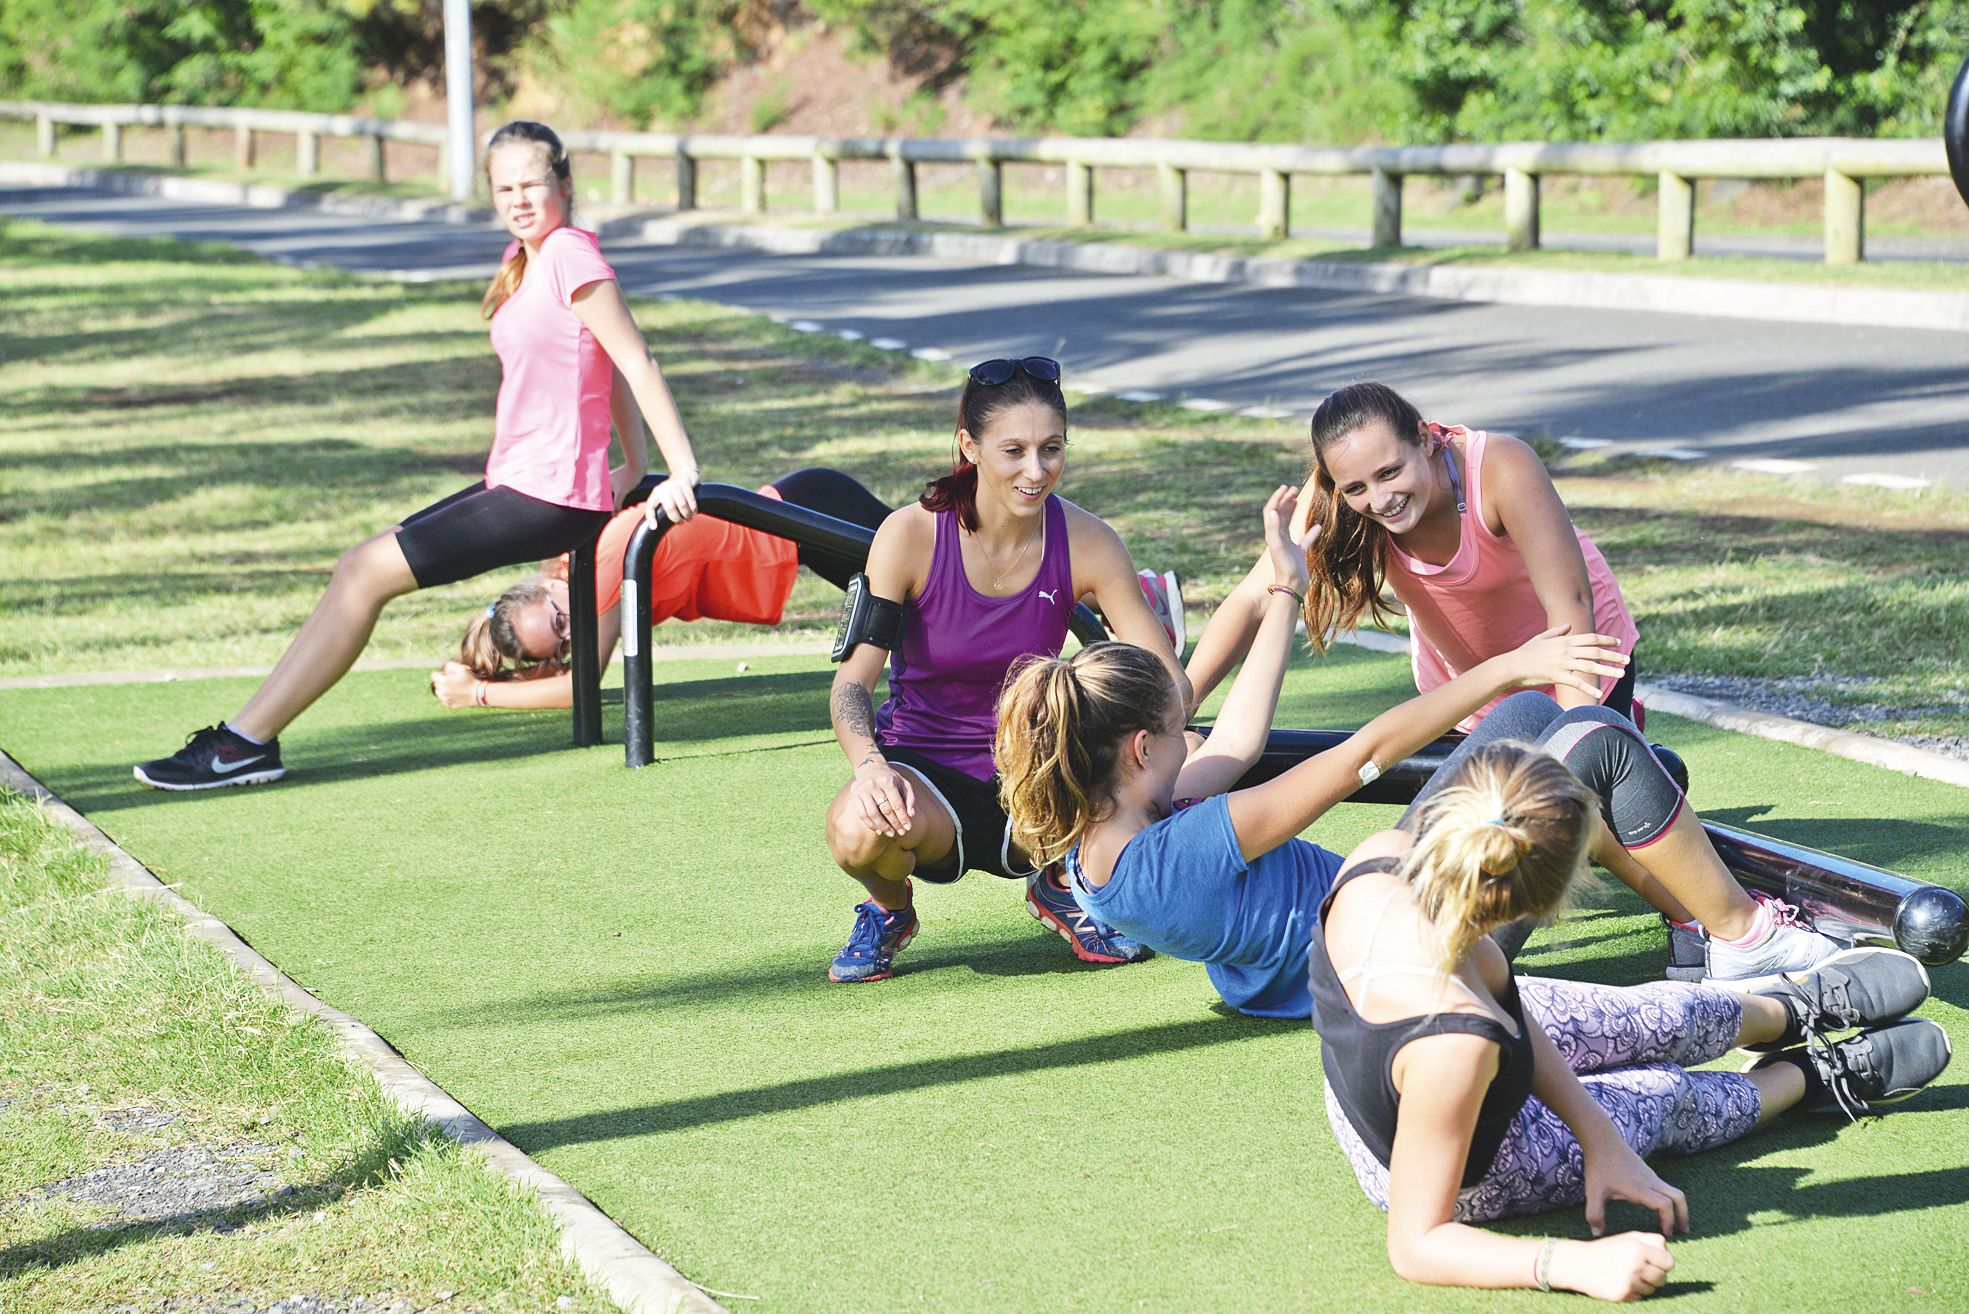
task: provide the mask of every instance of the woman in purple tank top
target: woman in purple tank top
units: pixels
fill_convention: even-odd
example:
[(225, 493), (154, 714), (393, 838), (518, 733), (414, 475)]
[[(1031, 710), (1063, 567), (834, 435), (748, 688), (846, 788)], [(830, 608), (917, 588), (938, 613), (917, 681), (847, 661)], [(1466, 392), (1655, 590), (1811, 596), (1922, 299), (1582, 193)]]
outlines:
[[(1141, 957), (1146, 951), (1083, 913), (1053, 875), (1036, 871), (1010, 838), (992, 757), (998, 695), (1012, 666), (1025, 657), (1060, 653), (1077, 600), (1091, 596), (1118, 637), (1156, 652), (1187, 699), (1189, 686), (1168, 638), (1144, 599), (1129, 552), (1109, 525), (1053, 493), (1065, 470), (1067, 418), (1058, 362), (1042, 357), (988, 361), (973, 367), (959, 399), (955, 470), (930, 483), (919, 502), (890, 514), (876, 534), (867, 563), (868, 592), (903, 606), (903, 631), (893, 650), (865, 641), (849, 652), (834, 681), (831, 700), (833, 727), (854, 773), (827, 810), (827, 843), (836, 862), (867, 891), (850, 938), (829, 972), (836, 982), (880, 980), (890, 975), (893, 956), (918, 932), (911, 878), (947, 884), (973, 869), (1027, 881), (1027, 909), (1089, 963), (1119, 963)], [(891, 696), (877, 712), (871, 695), (887, 664)]]

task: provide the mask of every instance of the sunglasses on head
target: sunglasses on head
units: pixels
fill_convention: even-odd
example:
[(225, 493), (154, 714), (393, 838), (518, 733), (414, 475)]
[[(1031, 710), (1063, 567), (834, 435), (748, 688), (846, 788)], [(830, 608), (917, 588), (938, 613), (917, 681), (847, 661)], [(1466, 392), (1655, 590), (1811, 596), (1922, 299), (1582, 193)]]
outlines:
[(1005, 384), (1016, 374), (1022, 372), (1034, 380), (1057, 385), (1061, 379), (1061, 366), (1057, 360), (1041, 356), (1030, 356), (1018, 359), (999, 358), (985, 361), (971, 367), (968, 374), (971, 380), (984, 386), (997, 386)]

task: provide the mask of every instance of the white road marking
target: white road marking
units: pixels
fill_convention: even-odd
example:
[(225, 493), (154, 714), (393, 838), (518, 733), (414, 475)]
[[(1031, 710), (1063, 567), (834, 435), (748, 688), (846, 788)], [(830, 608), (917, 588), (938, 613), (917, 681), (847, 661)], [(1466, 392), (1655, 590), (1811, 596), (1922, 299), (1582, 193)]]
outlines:
[(1671, 447), (1643, 448), (1641, 454), (1649, 456), (1668, 459), (1680, 462), (1691, 462), (1705, 459), (1706, 453), (1692, 449)]
[(1163, 393), (1134, 389), (1119, 392), (1116, 396), (1121, 400), (1140, 403), (1160, 402), (1165, 399)]
[(823, 332), (823, 326), (810, 320), (794, 320), (786, 325), (793, 331), (805, 334)]
[(861, 341), (864, 336), (860, 331), (849, 329), (835, 330), (835, 335), (841, 340), (850, 342)]
[(900, 351), (907, 349), (907, 344), (898, 338), (882, 337), (870, 340), (870, 345), (876, 348), (887, 351)]
[(1931, 486), (1931, 481), (1926, 478), (1885, 473), (1866, 472), (1846, 476), (1840, 481), (1845, 484), (1876, 487), (1888, 489), (1913, 491), (1926, 489)]
[(1735, 460), (1730, 463), (1733, 468), (1753, 472), (1780, 475), (1802, 474), (1816, 468), (1816, 463), (1782, 458), (1755, 458)]
[(1287, 419), (1292, 417), (1293, 412), (1286, 408), (1270, 405), (1257, 405), (1243, 408), (1237, 412), (1242, 416), (1258, 419)]
[(1202, 413), (1219, 413), (1234, 410), (1233, 404), (1213, 399), (1205, 398), (1188, 398), (1181, 403), (1184, 409)]
[(910, 355), (917, 360), (929, 362), (943, 362), (951, 359), (951, 353), (944, 349), (932, 347), (911, 350)]
[(1591, 450), (1612, 445), (1612, 440), (1598, 439), (1574, 435), (1561, 437), (1557, 440), (1561, 446), (1571, 450)]

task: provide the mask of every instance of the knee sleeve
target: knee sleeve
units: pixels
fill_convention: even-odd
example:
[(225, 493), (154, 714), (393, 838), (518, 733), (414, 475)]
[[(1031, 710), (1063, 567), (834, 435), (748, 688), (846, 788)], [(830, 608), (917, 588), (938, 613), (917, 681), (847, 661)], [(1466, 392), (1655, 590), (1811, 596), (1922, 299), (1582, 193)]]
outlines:
[(1539, 738), (1539, 745), (1561, 761), (1602, 798), (1605, 821), (1623, 847), (1633, 849), (1652, 842), (1668, 829), (1682, 808), (1683, 796), (1642, 737), (1626, 719), (1603, 706), (1570, 709), (1555, 720)]

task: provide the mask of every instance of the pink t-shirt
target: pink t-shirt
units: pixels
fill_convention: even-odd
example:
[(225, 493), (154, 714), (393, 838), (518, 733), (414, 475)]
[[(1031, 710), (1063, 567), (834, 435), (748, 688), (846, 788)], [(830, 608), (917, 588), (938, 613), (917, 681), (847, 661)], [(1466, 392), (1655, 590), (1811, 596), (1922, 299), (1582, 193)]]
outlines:
[[(1511, 539), (1491, 532), (1484, 517), (1483, 466), (1488, 434), (1455, 426), (1441, 431), (1460, 460), (1467, 510), (1461, 518), (1461, 540), (1451, 561), (1439, 567), (1413, 558), (1391, 540), (1387, 560), (1387, 584), (1410, 614), (1412, 666), (1417, 689), (1426, 693), (1491, 657), (1516, 648), (1548, 627), (1545, 609), (1537, 596), (1518, 546)], [(1612, 572), (1592, 539), (1574, 526), (1594, 595), (1594, 615), (1597, 632), (1614, 637), (1620, 650), (1631, 655), (1638, 633)], [(1458, 726), (1467, 732), (1496, 704), (1496, 699)], [(1619, 677), (1601, 677), (1603, 699)]]
[[(485, 474), (487, 487), (505, 486), (545, 502), (584, 509), (612, 510), (614, 505), (609, 479), (610, 399), (615, 368), (607, 354), (571, 308), (574, 294), (588, 284), (616, 278), (591, 232), (564, 226), (546, 236), (519, 286), (495, 312), (489, 334), (502, 365), (494, 439)], [(511, 258), (519, 243), (508, 246), (505, 258)]]

